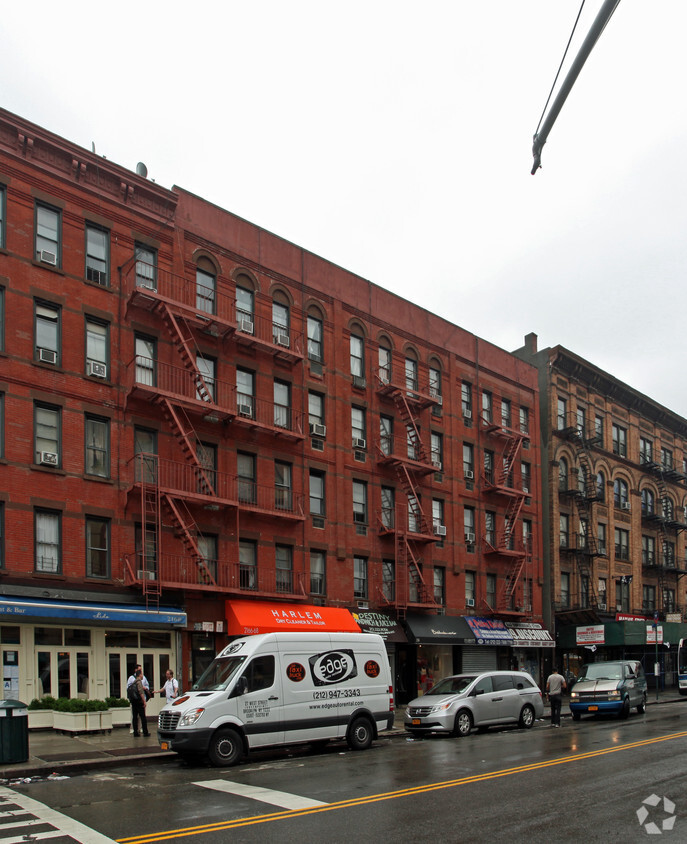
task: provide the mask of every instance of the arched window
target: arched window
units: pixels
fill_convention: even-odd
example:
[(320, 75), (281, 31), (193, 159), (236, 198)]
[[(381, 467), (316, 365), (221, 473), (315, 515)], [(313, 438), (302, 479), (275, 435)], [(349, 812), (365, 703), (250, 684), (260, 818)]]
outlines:
[(277, 291), (273, 297), (272, 312), (272, 332), (273, 342), (277, 345), (289, 347), (290, 343), (290, 310), (288, 300), (284, 293)]
[(236, 317), (238, 324), (240, 330), (250, 334), (254, 334), (254, 325), (255, 295), (253, 282), (248, 275), (242, 273), (236, 276)]
[(378, 376), (381, 383), (386, 384), (391, 383), (392, 373), (392, 350), (388, 341), (386, 338), (381, 338), (378, 349)]
[(308, 359), (318, 364), (322, 364), (324, 360), (323, 349), (323, 317), (318, 308), (310, 307), (307, 314), (307, 349)]
[(641, 508), (642, 516), (652, 516), (655, 512), (655, 506), (654, 493), (649, 489), (645, 488), (641, 490)]
[(208, 258), (202, 257), (197, 261), (196, 272), (196, 309), (201, 312), (211, 314), (216, 314), (216, 271), (214, 266)]
[(626, 510), (629, 510), (629, 503), (628, 484), (622, 479), (616, 479), (614, 483), (614, 503), (615, 507)]
[(605, 490), (606, 484), (605, 477), (603, 472), (599, 471), (596, 476), (596, 496), (598, 501), (603, 502), (605, 501)]
[(559, 490), (564, 491), (568, 491), (569, 475), (569, 469), (567, 460), (564, 458), (559, 459)]

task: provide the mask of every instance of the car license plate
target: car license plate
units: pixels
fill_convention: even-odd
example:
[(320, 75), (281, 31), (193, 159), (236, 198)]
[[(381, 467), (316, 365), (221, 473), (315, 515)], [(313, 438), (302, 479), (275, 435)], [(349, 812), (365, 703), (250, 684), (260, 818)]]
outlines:
[(165, 741), (161, 741), (160, 746), (162, 750), (168, 750), (170, 749), (169, 744), (169, 742)]
[(596, 705), (591, 705), (588, 707), (588, 711), (598, 711), (598, 706)]
[(412, 720), (412, 724), (415, 725), (420, 725), (421, 723), (421, 719), (417, 718), (413, 718)]

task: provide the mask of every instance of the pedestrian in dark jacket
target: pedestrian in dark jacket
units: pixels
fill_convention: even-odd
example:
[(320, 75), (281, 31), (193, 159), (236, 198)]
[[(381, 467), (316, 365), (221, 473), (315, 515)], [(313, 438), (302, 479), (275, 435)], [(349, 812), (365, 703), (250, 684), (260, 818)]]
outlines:
[[(136, 670), (134, 683), (128, 687), (128, 693), (132, 708), (132, 724), (134, 737), (138, 737), (142, 732), (147, 738), (150, 734), (148, 730), (146, 715), (146, 705), (147, 701), (143, 679), (142, 671), (140, 668)], [(139, 728), (139, 720), (140, 722), (140, 731)]]

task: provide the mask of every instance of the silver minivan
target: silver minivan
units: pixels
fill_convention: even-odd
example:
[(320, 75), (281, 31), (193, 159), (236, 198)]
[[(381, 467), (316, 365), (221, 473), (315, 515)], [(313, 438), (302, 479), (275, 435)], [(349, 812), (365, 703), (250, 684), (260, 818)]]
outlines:
[(542, 694), (531, 675), (525, 672), (501, 671), (466, 673), (448, 677), (440, 681), (424, 695), (411, 701), (406, 710), (403, 726), (412, 733), (447, 732), (457, 736), (467, 736), (475, 726), (483, 730), (489, 726), (513, 723), (525, 728), (531, 728), (535, 721), (543, 716)]

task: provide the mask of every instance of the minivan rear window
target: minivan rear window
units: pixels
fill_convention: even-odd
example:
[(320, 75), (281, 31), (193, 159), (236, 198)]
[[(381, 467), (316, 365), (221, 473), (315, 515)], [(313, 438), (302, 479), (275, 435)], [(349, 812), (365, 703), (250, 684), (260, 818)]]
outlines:
[(512, 675), (494, 675), (492, 679), (494, 691), (502, 691), (514, 688), (513, 678)]

